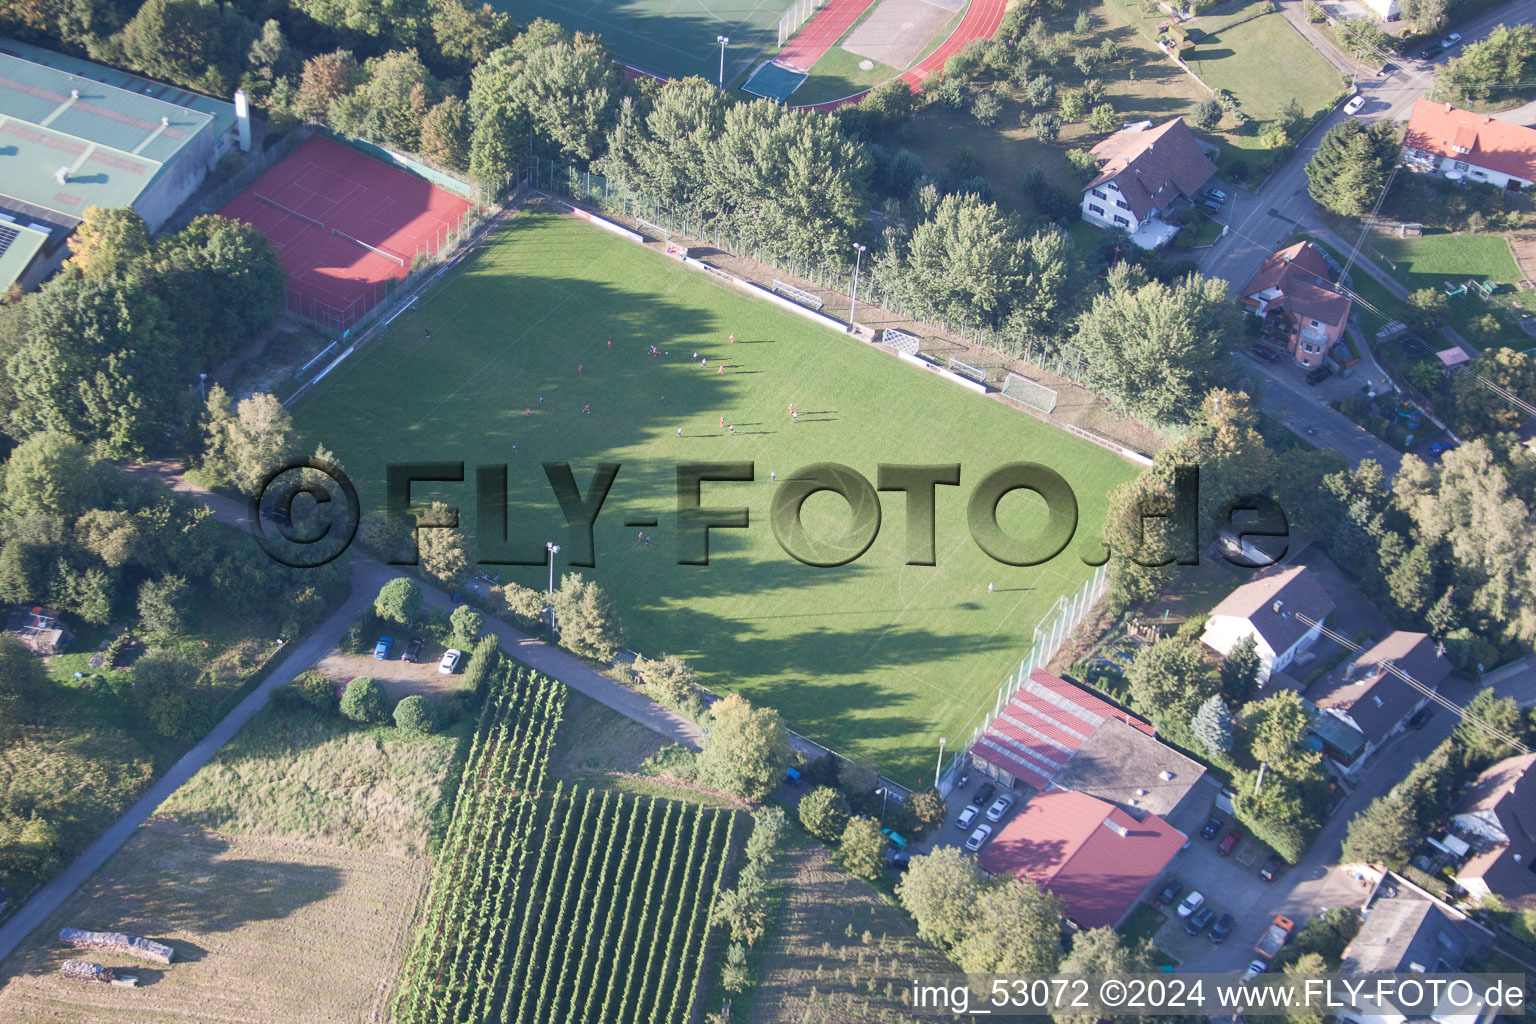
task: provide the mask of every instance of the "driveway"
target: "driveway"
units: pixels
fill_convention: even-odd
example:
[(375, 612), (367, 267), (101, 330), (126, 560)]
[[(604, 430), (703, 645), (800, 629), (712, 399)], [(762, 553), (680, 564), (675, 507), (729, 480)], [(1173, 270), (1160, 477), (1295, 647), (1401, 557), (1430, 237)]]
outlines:
[(398, 654), (403, 648), (403, 637), (397, 639), (390, 659), (377, 660), (368, 655), (348, 655), (333, 650), (318, 662), (315, 668), (328, 678), (342, 684), (360, 676), (372, 677), (381, 683), (390, 701), (394, 702), (406, 696), (417, 695), (434, 698), (451, 696), (457, 688), (458, 676), (441, 674), (436, 666), (444, 651), (442, 645), (430, 641), (423, 649), (417, 663), (401, 661)]

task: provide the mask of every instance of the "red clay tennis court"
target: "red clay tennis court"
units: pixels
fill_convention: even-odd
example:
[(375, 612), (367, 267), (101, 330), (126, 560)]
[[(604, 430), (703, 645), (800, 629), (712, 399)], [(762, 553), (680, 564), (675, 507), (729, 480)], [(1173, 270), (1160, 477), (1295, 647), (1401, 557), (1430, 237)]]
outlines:
[(226, 204), (219, 214), (253, 224), (273, 242), (289, 275), (288, 311), (345, 331), (387, 295), (394, 283), (406, 277), (417, 255), (435, 253), (452, 240), (472, 205), (469, 200), (321, 135), (307, 141)]

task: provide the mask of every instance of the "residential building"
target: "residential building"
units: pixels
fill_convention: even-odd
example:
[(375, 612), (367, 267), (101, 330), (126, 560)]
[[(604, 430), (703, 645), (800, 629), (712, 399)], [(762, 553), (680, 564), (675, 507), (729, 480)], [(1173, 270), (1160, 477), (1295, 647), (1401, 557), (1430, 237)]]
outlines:
[(69, 254), (64, 242), (89, 208), (134, 207), (154, 231), (198, 188), (220, 158), (237, 144), (236, 118), (231, 104), (7, 38), (0, 38), (0, 293), (15, 283), (30, 288), (54, 271)]
[(1415, 102), (1406, 131), (1403, 146), (1405, 164), (1414, 169), (1443, 172), (1449, 177), (1487, 183), (1510, 189), (1528, 187), (1536, 180), (1536, 130), (1456, 108), (1449, 103), (1433, 103), (1421, 98)]
[(1325, 754), (1347, 773), (1355, 772), (1366, 757), (1394, 734), (1405, 728), (1408, 718), (1430, 701), (1427, 693), (1403, 679), (1394, 668), (1433, 692), (1450, 673), (1452, 667), (1435, 640), (1425, 633), (1395, 631), (1347, 664), (1342, 672), (1320, 680), (1306, 695), (1322, 712), (1351, 727), (1353, 731), (1323, 733)]
[(1510, 757), (1486, 769), (1464, 794), (1454, 810), (1453, 823), (1463, 838), (1472, 844), (1473, 852), (1457, 871), (1456, 882), (1469, 893), (1478, 897), (1494, 896), (1506, 907), (1517, 910), (1536, 909), (1536, 818), (1536, 774), (1528, 771), (1536, 758), (1536, 754)]
[(1212, 610), (1201, 638), (1203, 643), (1224, 657), (1245, 637), (1254, 636), (1260, 664), (1260, 684), (1267, 683), (1272, 674), (1285, 669), (1312, 647), (1321, 634), (1322, 623), (1335, 609), (1335, 604), (1321, 585), (1305, 567), (1298, 565), (1275, 565), (1256, 571), (1249, 580), (1234, 590)]
[(1397, 21), (1400, 16), (1400, 7), (1399, 0), (1361, 0), (1362, 4), (1372, 13), (1384, 21)]
[(1244, 309), (1262, 319), (1267, 335), (1279, 341), (1300, 365), (1309, 368), (1321, 365), (1331, 348), (1342, 338), (1350, 316), (1351, 300), (1332, 281), (1329, 268), (1321, 251), (1310, 242), (1300, 242), (1271, 254), (1241, 292)]
[(991, 875), (1005, 874), (1033, 882), (1061, 899), (1066, 916), (1082, 928), (1119, 925), (1141, 900), (1188, 838), (1156, 814), (1138, 819), (1107, 802), (1083, 793), (1055, 789), (1034, 796), (982, 851), (977, 864)]
[[(1493, 944), (1493, 934), (1450, 906), (1410, 887), (1407, 883), (1390, 875), (1394, 883), (1391, 891), (1403, 894), (1374, 898), (1366, 909), (1359, 931), (1344, 950), (1340, 972), (1410, 974), (1455, 973), (1480, 969)], [(1337, 1013), (1339, 1019), (1350, 1024), (1403, 1024), (1407, 1021), (1434, 1021), (1443, 1024), (1479, 1024), (1492, 1019), (1497, 1009), (1490, 1006), (1472, 1007), (1443, 1004), (1430, 1013), (1416, 1013), (1410, 1018), (1389, 1004), (1376, 1005), (1367, 997), (1358, 1000), (1354, 1008)]]
[(1042, 670), (1034, 670), (970, 749), (972, 766), (1012, 788), (1069, 789), (1099, 798), (1138, 818), (1148, 814), (1173, 815), (1205, 772), (1201, 765), (1157, 740), (1151, 725), (1089, 691)]
[(1185, 207), (1217, 170), (1183, 120), (1175, 118), (1155, 128), (1149, 122), (1124, 128), (1094, 146), (1091, 152), (1099, 164), (1098, 174), (1083, 188), (1082, 219), (1102, 228), (1117, 227), (1127, 232), (1139, 247), (1150, 250), (1165, 244), (1179, 229), (1163, 218)]

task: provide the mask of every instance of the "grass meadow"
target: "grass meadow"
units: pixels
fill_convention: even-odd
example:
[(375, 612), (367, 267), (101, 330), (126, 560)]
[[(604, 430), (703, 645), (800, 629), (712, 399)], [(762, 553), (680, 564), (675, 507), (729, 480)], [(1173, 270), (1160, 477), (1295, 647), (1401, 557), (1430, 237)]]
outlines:
[[(464, 461), (465, 484), (415, 484), (413, 501), (439, 497), (460, 509), (475, 557), (475, 465), (508, 465), (510, 533), (519, 541), (562, 544), (554, 574), (582, 571), (609, 591), (627, 629), (629, 646), (651, 657), (666, 651), (689, 659), (707, 685), (778, 709), (792, 728), (845, 753), (870, 757), (895, 777), (915, 786), (932, 768), (940, 737), (960, 743), (991, 708), (997, 687), (1028, 646), (1035, 626), (1060, 596), (1076, 591), (1090, 572), (1079, 557), (1099, 534), (1108, 492), (1137, 471), (1119, 458), (1006, 407), (904, 365), (870, 346), (731, 290), (717, 281), (564, 215), (525, 212), (481, 249), (457, 274), (293, 408), (306, 445), (322, 444), (336, 453), (370, 509), (382, 510), (387, 462)], [(824, 460), (849, 465), (874, 482), (879, 463), (961, 463), (961, 486), (937, 488), (936, 566), (905, 566), (905, 498), (886, 493), (880, 537), (859, 560), (838, 568), (809, 568), (779, 549), (767, 519), (776, 477)], [(1081, 509), (1077, 535), (1065, 552), (1043, 565), (1017, 569), (992, 561), (968, 536), (965, 507), (973, 486), (991, 470), (1013, 461), (1039, 461), (1064, 475)], [(708, 566), (678, 565), (676, 466), (679, 462), (755, 462), (754, 482), (704, 484), (703, 506), (748, 508), (750, 528), (711, 530)], [(584, 494), (599, 462), (622, 466), (595, 525), (595, 568), (570, 566), (571, 540), (541, 464), (568, 461)], [(1036, 496), (1019, 490), (1001, 500), (998, 520), (1015, 537), (1037, 536), (1047, 521)], [(813, 538), (846, 530), (851, 515), (841, 498), (819, 493), (804, 504), (803, 519)], [(501, 570), (524, 585), (544, 587), (547, 569), (540, 565)]]

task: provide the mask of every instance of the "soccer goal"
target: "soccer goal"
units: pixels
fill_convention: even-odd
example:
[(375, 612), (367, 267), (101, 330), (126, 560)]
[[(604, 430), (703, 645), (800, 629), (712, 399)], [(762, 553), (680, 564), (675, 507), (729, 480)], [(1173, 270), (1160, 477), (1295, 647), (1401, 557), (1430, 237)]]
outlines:
[(884, 328), (881, 337), (882, 342), (894, 348), (898, 351), (913, 355), (917, 355), (919, 351), (919, 340), (916, 336), (904, 331), (892, 328)]
[(1057, 391), (1017, 374), (1009, 372), (1001, 389), (1001, 393), (1022, 403), (1028, 405), (1048, 414), (1054, 411), (1057, 401)]
[(969, 378), (981, 384), (986, 384), (986, 372), (983, 368), (964, 362), (952, 356), (948, 359), (949, 369), (953, 372)]
[(417, 296), (412, 298), (380, 321), (378, 334), (381, 339), (388, 336), (389, 328), (403, 315), (417, 309)]

